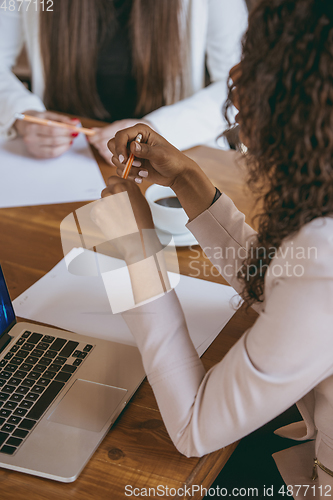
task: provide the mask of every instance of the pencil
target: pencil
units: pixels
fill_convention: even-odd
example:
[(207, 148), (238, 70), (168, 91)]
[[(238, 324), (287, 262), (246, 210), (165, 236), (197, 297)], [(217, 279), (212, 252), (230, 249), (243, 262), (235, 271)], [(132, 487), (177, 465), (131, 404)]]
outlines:
[[(124, 170), (122, 176), (122, 178), (127, 179), (128, 176), (134, 160), (134, 155), (135, 154), (131, 153), (127, 162)], [(142, 134), (138, 134), (135, 139), (135, 142), (140, 143), (142, 139)]]
[(15, 116), (16, 119), (22, 120), (42, 125), (50, 126), (54, 126), (64, 128), (91, 136), (95, 134), (95, 131), (91, 129), (80, 127), (73, 125), (66, 124), (64, 123), (51, 120), (44, 119), (29, 115), (25, 115), (20, 113), (16, 113)]

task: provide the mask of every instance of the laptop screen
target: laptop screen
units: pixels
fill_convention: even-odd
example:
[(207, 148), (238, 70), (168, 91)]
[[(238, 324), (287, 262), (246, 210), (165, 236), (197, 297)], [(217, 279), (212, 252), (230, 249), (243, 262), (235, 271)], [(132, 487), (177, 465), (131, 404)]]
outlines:
[(15, 315), (10, 297), (8, 291), (2, 270), (0, 265), (0, 339), (12, 326), (16, 321)]

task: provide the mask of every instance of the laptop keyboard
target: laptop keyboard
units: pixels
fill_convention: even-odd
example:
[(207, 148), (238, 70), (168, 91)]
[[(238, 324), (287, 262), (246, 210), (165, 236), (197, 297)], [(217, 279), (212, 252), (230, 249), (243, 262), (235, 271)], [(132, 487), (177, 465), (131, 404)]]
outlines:
[(29, 331), (25, 331), (0, 362), (0, 452), (9, 455), (13, 455), (32, 430), (73, 374), (86, 358), (88, 354), (92, 349), (93, 345), (82, 343)]

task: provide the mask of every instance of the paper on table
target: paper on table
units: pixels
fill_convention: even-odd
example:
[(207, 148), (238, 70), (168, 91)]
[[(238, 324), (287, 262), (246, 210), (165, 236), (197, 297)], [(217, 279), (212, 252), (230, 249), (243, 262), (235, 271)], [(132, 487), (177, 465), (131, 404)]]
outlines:
[(62, 203), (78, 201), (88, 201), (98, 199), (105, 186), (103, 178), (85, 137), (81, 134), (75, 139), (72, 148), (59, 158), (49, 159), (40, 159), (30, 156), (22, 139), (18, 138), (8, 141), (0, 141), (0, 207), (10, 207)]
[[(13, 301), (16, 316), (52, 325), (81, 334), (131, 345), (135, 345), (135, 341), (125, 322), (120, 314), (112, 314), (101, 276), (78, 276), (70, 274), (63, 259), (48, 273)], [(180, 281), (175, 290), (182, 305), (191, 337), (200, 356), (204, 352), (235, 312), (233, 305), (236, 301), (230, 301), (236, 294), (235, 290), (230, 287), (181, 275)]]

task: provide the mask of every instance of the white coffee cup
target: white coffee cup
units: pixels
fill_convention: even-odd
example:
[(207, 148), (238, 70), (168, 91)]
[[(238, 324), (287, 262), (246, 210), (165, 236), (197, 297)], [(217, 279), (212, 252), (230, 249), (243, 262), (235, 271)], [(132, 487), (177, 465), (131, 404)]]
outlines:
[(157, 228), (172, 234), (185, 234), (190, 231), (184, 226), (188, 221), (188, 217), (183, 208), (174, 208), (157, 204), (156, 201), (165, 198), (176, 197), (174, 191), (169, 187), (160, 186), (156, 184), (153, 184), (146, 190), (145, 195), (152, 213), (154, 223)]

